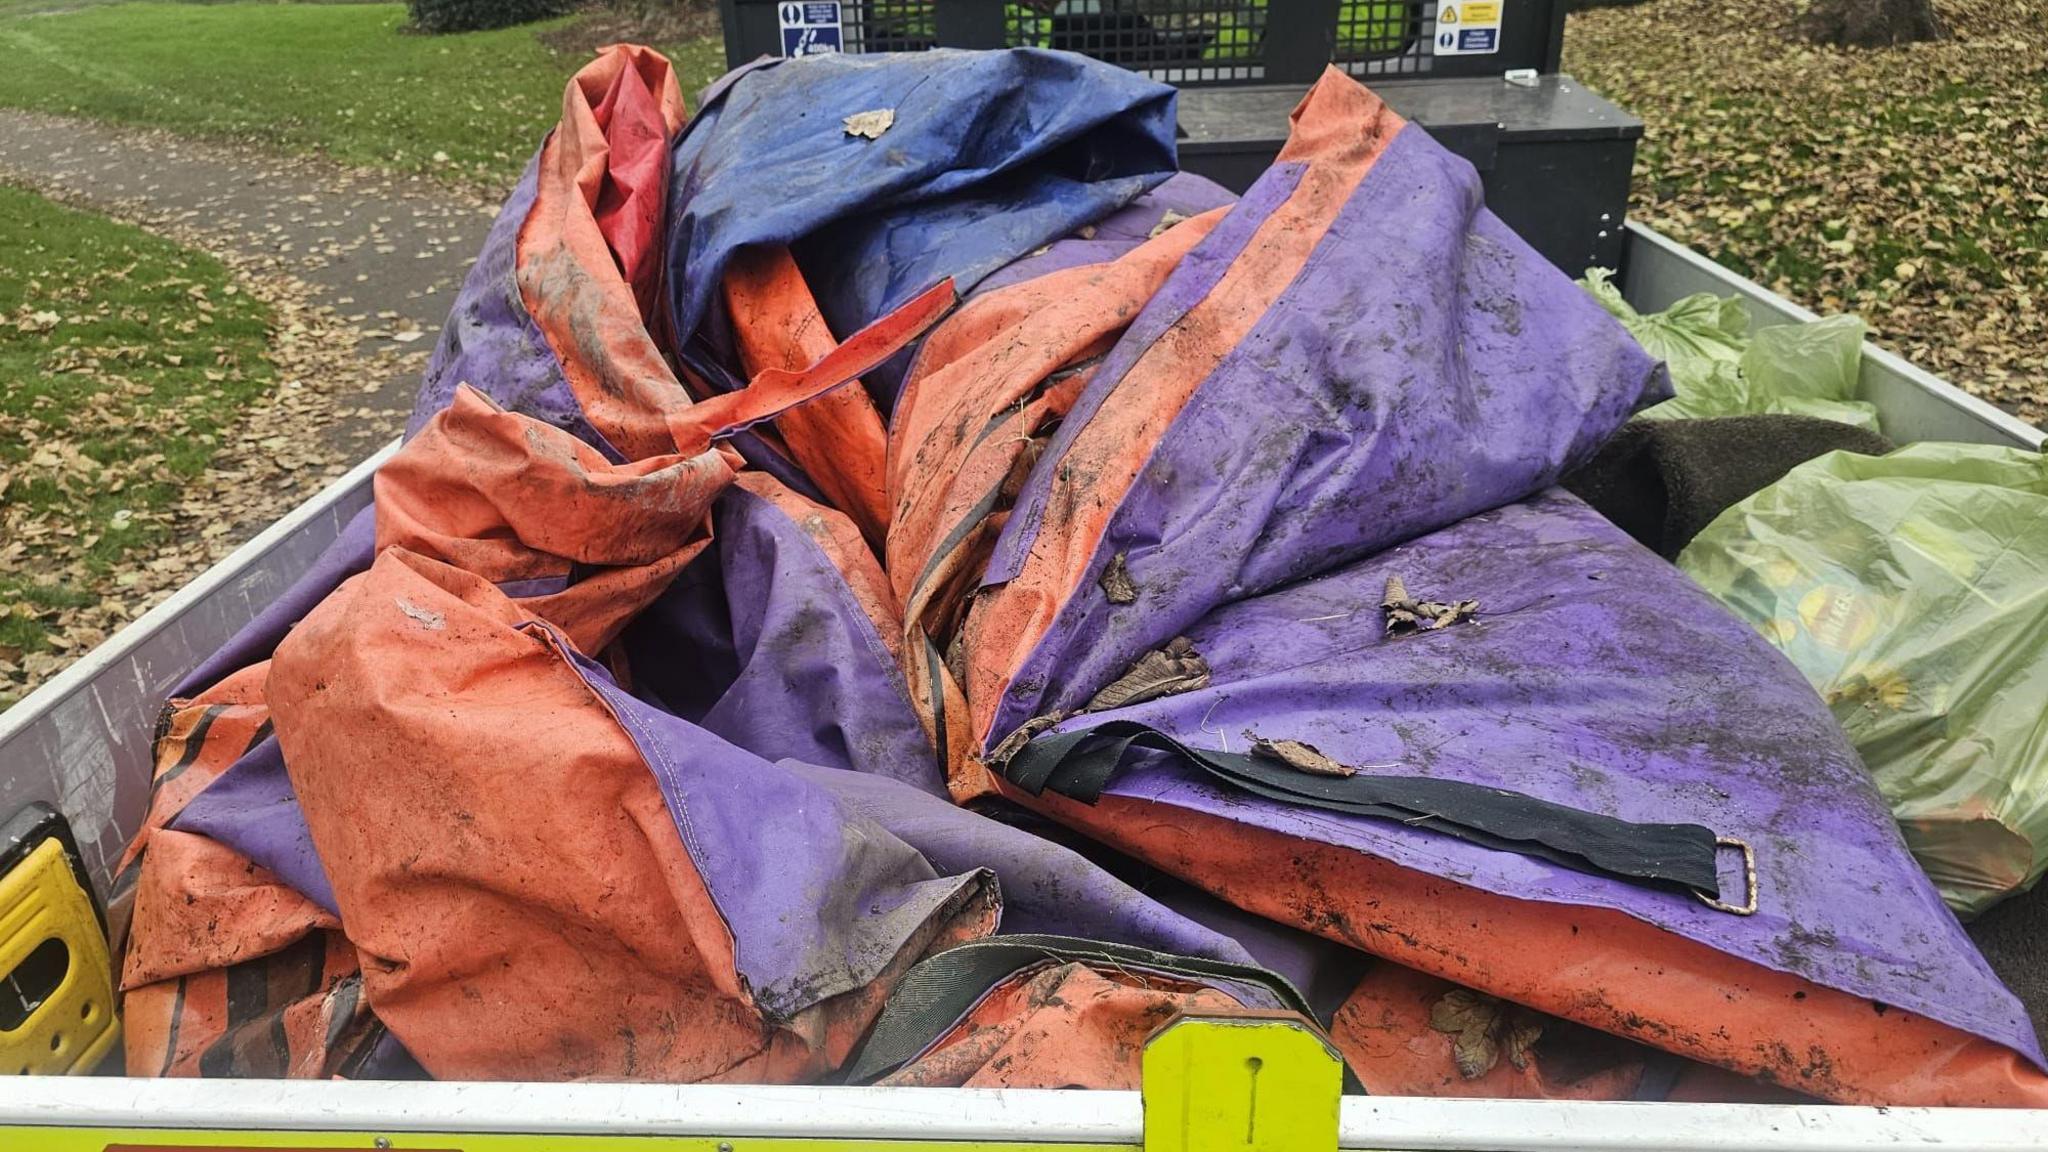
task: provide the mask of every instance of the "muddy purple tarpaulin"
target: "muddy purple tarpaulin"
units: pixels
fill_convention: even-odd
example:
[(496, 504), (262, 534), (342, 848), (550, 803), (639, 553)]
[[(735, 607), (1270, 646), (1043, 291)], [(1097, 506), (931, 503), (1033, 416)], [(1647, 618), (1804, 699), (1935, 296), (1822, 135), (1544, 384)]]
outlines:
[[(1493, 893), (1560, 906), (1603, 906), (1749, 960), (2031, 1051), (2025, 1014), (1995, 979), (1908, 855), (1880, 797), (1827, 711), (1791, 667), (1677, 571), (1567, 494), (1554, 490), (1444, 529), (1318, 578), (1226, 605), (1183, 631), (1211, 670), (1206, 686), (1149, 702), (1074, 718), (1054, 733), (1137, 723), (1192, 746), (1245, 753), (1259, 740), (1298, 740), (1367, 777), (1396, 771), (1498, 787), (1642, 821), (1696, 821), (1755, 849), (1758, 911), (1734, 917), (1685, 894), (1619, 883), (1528, 855), (1484, 849), (1405, 823), (1360, 818), (1307, 803), (1267, 803), (1178, 757), (1134, 748), (1107, 787), (1111, 796), (1211, 814), (1294, 838), (1341, 846)], [(1476, 602), (1476, 618), (1405, 636), (1387, 632), (1380, 603), (1396, 577), (1416, 599)], [(1468, 981), (1487, 960), (1449, 965), (1395, 939), (1375, 939), (1372, 950)], [(1240, 903), (1262, 904), (1267, 878), (1204, 873), (1199, 882)], [(1739, 899), (1746, 883), (1741, 855), (1724, 852), (1725, 894)], [(1295, 773), (1297, 785), (1341, 796), (1348, 782)], [(1371, 933), (1357, 925), (1336, 933), (1364, 945)]]
[[(1174, 171), (1172, 90), (1084, 58), (1034, 50), (790, 61), (731, 76), (693, 120), (659, 56), (621, 48), (579, 73), (552, 135), (494, 225), (431, 363), (404, 451), (378, 475), (377, 505), (297, 587), (182, 686), (159, 749), (160, 799), (139, 849), (131, 1066), (151, 1072), (225, 1067), (328, 1076), (363, 1067), (322, 1046), (376, 1018), (433, 1075), (771, 1081), (832, 1077), (885, 1020), (900, 1083), (1127, 1084), (1148, 1029), (1175, 1011), (1304, 1003), (1252, 961), (1284, 971), (1326, 1016), (1376, 955), (1488, 995), (1825, 1098), (1892, 1103), (2018, 1104), (2048, 1098), (2030, 1028), (1917, 872), (1823, 704), (1750, 630), (1552, 483), (1667, 385), (1661, 370), (1610, 317), (1485, 210), (1473, 170), (1334, 71), (1304, 99), (1282, 158), (1242, 200)], [(889, 417), (881, 512), (831, 506), (819, 455), (798, 467), (787, 417), (859, 379)], [(907, 1047), (898, 989), (970, 967), (986, 976)], [(280, 999), (232, 994), (299, 978), (280, 958), (319, 946), (319, 988)], [(770, 303), (806, 335), (756, 328), (732, 301)], [(887, 109), (894, 122), (873, 139), (847, 131), (845, 116)], [(1002, 938), (1021, 934), (1042, 957), (1010, 965)]]

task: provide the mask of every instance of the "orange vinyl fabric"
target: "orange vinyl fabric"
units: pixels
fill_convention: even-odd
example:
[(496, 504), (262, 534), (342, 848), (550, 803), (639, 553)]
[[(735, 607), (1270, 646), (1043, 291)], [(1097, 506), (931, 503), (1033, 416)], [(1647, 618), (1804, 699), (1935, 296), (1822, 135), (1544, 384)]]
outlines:
[[(1295, 926), (1490, 995), (1794, 1091), (1842, 1103), (2048, 1107), (2048, 1077), (2015, 1051), (1943, 1024), (1745, 961), (1609, 910), (1552, 905), (1497, 896), (1360, 853), (1285, 836), (1186, 809), (1111, 797), (1089, 806), (1050, 794), (1032, 799), (1007, 789), (1005, 794), (1204, 888), (1246, 911)], [(1275, 883), (1275, 861), (1284, 862), (1286, 883)]]
[[(1060, 612), (1095, 571), (1110, 524), (1192, 397), (1304, 274), (1405, 123), (1369, 90), (1332, 72), (1299, 105), (1281, 162), (1299, 171), (1197, 298), (1134, 356), (1076, 428), (1065, 425), (1135, 320), (1229, 223), (1229, 207), (1169, 223), (1116, 260), (1059, 270), (959, 303), (944, 279), (862, 330), (836, 339), (788, 246), (742, 250), (717, 284), (749, 383), (729, 393), (686, 388), (669, 356), (663, 273), (669, 146), (686, 121), (676, 75), (658, 53), (621, 46), (579, 71), (539, 158), (534, 205), (518, 230), (517, 291), (601, 446), (463, 387), (375, 476), (375, 557), (287, 633), (273, 656), (166, 710), (147, 823), (130, 848), (113, 903), (131, 1074), (340, 1076), (386, 1028), (436, 1078), (780, 1083), (823, 1080), (846, 1062), (904, 974), (923, 957), (995, 933), (1002, 908), (991, 878), (977, 867), (946, 877), (876, 824), (849, 819), (793, 905), (774, 862), (730, 850), (704, 813), (741, 792), (692, 759), (723, 738), (693, 734), (665, 745), (634, 701), (621, 633), (712, 545), (712, 505), (734, 485), (774, 506), (823, 553), (897, 666), (956, 803), (1027, 809), (1263, 918), (1381, 958), (1337, 1012), (1330, 1035), (1372, 1093), (1613, 1100), (1640, 1092), (1657, 1051), (1683, 1059), (1673, 1096), (1745, 1096), (1753, 1083), (1852, 1104), (2048, 1106), (2048, 1078), (2022, 1054), (1966, 1031), (1729, 954), (1612, 909), (1513, 898), (1350, 849), (1159, 800), (1026, 793), (1000, 775), (1008, 749), (997, 715)], [(1144, 1041), (1177, 1012), (1243, 1009), (1219, 987), (1099, 964), (1045, 962), (1000, 982), (889, 1085), (1135, 1088)], [(168, 827), (193, 798), (273, 733), (340, 913), (329, 912), (223, 843)], [(903, 931), (853, 946), (826, 931), (810, 969), (759, 955), (794, 919), (852, 902), (862, 923), (893, 907)], [(825, 500), (745, 467), (726, 438), (766, 424)], [(1049, 481), (1034, 531), (1009, 579), (987, 575), (1026, 483)], [(922, 337), (887, 427), (862, 381)], [(737, 749), (726, 766), (764, 776), (783, 767)], [(786, 812), (747, 812), (730, 819), (744, 833)], [(829, 796), (808, 777), (780, 795)]]
[(242, 856), (206, 837), (165, 828), (190, 800), (270, 731), (269, 712), (263, 701), (268, 664), (246, 668), (193, 700), (172, 702), (156, 745), (157, 767), (144, 829), (129, 846), (109, 909), (123, 993), (125, 1059), (129, 1075), (317, 1077), (334, 1074), (372, 1034), (372, 1024), (358, 995), (355, 959), (334, 918)]
[[(878, 545), (886, 536), (888, 520), (883, 470), (886, 447), (882, 421), (866, 389), (857, 381), (779, 416), (775, 426), (790, 454), (834, 506), (852, 517), (866, 538)], [(750, 376), (769, 368), (795, 370), (822, 359), (836, 344), (789, 250), (779, 246), (741, 251), (725, 274), (724, 288), (741, 362)]]
[[(643, 318), (637, 285), (621, 274), (619, 254), (647, 251), (646, 243), (631, 248), (618, 226), (638, 222), (664, 202), (666, 187), (665, 146), (649, 151), (643, 142), (656, 135), (663, 143), (681, 127), (685, 113), (681, 92), (667, 60), (649, 49), (630, 45), (607, 52), (581, 70), (566, 88), (561, 123), (542, 148), (535, 202), (520, 230), (516, 276), (526, 309), (543, 332), (590, 424), (628, 460), (672, 452), (665, 413), (688, 405), (688, 397)], [(644, 285), (659, 274), (659, 245), (634, 271)], [(617, 242), (606, 232), (611, 223)]]
[(1176, 1015), (1187, 1013), (1228, 1014), (1244, 1010), (1244, 1005), (1220, 990), (1155, 974), (1069, 962), (1032, 968), (1001, 983), (921, 1057), (879, 1081), (882, 1085), (932, 1087), (1138, 1089), (1144, 1043)]
[(1128, 370), (1103, 406), (1060, 458), (1040, 528), (1018, 575), (975, 598), (963, 628), (969, 732), (975, 743), (1001, 738), (990, 728), (998, 702), (1081, 579), (1115, 511), (1184, 404), (1295, 280), (1360, 183), (1405, 123), (1374, 94), (1348, 77), (1332, 74), (1313, 87), (1291, 116), (1291, 135), (1276, 161), (1306, 166), (1290, 194), (1263, 222), (1211, 290)]

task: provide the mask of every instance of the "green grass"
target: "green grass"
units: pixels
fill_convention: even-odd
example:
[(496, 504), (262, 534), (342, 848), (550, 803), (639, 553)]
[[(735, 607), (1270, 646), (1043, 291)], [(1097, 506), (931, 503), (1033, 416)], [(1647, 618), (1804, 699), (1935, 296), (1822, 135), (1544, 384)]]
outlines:
[(53, 633), (43, 620), (52, 610), (90, 605), (127, 559), (142, 557), (163, 534), (162, 513), (213, 457), (219, 432), (266, 386), (273, 372), (265, 353), (270, 310), (236, 288), (220, 262), (140, 231), (0, 184), (0, 482), (0, 663), (50, 647)]
[[(408, 33), (402, 4), (193, 4), (137, 3), (87, 6), (68, 11), (36, 11), (43, 0), (0, 0), (0, 104), (164, 128), (189, 135), (245, 140), (288, 152), (323, 152), (346, 164), (430, 173), (452, 180), (501, 187), (514, 179), (559, 113), (563, 83), (587, 57), (551, 50), (536, 36), (566, 21), (443, 37)], [(722, 47), (715, 37), (662, 46), (674, 61), (687, 94), (722, 72)]]

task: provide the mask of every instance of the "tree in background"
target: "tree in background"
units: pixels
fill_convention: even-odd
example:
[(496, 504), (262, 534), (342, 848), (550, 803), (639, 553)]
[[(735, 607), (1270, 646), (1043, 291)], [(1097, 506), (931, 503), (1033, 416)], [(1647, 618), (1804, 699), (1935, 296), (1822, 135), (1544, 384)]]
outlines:
[(567, 0), (407, 0), (412, 26), (417, 30), (429, 33), (444, 33), (486, 30), (536, 21), (568, 11), (570, 6)]
[(1808, 38), (1818, 43), (1850, 47), (1874, 48), (1945, 38), (1949, 31), (1930, 0), (1817, 0), (1801, 20), (1801, 29)]

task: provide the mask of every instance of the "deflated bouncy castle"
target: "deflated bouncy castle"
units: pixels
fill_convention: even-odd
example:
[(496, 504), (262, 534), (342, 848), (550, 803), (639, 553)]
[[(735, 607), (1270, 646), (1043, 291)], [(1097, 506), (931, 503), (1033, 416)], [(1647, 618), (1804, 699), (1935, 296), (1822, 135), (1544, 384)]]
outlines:
[(741, 68), (688, 107), (664, 58), (621, 46), (591, 62), (491, 231), (429, 365), (404, 446), (375, 477), (375, 501), (305, 580), (180, 685), (159, 726), (153, 799), (112, 901), (130, 1075), (1133, 1087), (1143, 1041), (1178, 1014), (1295, 1013), (1324, 1031), (1366, 1094), (2048, 1106), (2035, 1030), (1924, 875), (1828, 706), (1769, 640), (1560, 484), (1639, 410), (1671, 396), (1670, 376), (1606, 310), (1486, 211), (1475, 171), (1335, 70), (1302, 99), (1280, 158), (1241, 198), (1175, 168), (1173, 89), (1081, 57), (1036, 49), (805, 58)]

